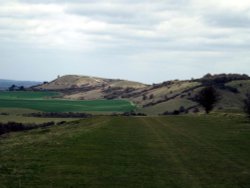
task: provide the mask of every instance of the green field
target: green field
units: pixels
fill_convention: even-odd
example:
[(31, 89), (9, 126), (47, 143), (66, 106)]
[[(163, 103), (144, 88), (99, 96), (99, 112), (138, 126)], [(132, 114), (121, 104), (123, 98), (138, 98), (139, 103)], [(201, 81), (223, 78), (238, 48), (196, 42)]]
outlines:
[(0, 187), (59, 187), (124, 187), (201, 188), (250, 188), (250, 124), (242, 117), (218, 117), (211, 116), (186, 116), (152, 117), (111, 117), (107, 116), (90, 118), (69, 123), (67, 125), (10, 134), (0, 138)]
[(71, 100), (55, 99), (50, 97), (55, 97), (59, 95), (59, 93), (53, 92), (0, 92), (0, 108), (23, 108), (30, 109), (47, 112), (81, 112), (85, 111), (92, 112), (124, 112), (133, 110), (136, 107), (128, 101), (122, 100), (97, 100), (89, 101), (75, 100)]
[(0, 99), (30, 99), (42, 99), (54, 97), (60, 96), (60, 93), (56, 92), (48, 92), (30, 91), (1, 91), (0, 94)]

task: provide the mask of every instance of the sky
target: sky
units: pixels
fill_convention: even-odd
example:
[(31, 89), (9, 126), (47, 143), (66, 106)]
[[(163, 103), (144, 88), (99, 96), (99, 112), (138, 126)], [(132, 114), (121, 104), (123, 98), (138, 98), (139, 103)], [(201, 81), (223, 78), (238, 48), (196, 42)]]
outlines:
[(173, 79), (187, 79), (200, 77), (207, 73), (241, 73), (250, 74), (250, 0), (244, 0), (119, 0), (0, 0), (0, 78), (20, 80), (49, 81), (55, 78), (59, 75), (72, 74), (125, 79), (138, 81), (146, 83), (156, 83)]

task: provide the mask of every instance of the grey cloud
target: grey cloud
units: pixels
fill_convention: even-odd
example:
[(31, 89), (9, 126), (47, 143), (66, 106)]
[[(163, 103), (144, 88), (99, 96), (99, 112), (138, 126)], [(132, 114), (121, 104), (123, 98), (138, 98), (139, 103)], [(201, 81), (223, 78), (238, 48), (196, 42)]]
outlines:
[(218, 27), (238, 28), (250, 28), (250, 15), (246, 13), (250, 11), (250, 10), (246, 12), (236, 12), (228, 10), (228, 11), (215, 12), (212, 14), (207, 14), (204, 16), (204, 20), (207, 24)]
[[(17, 62), (24, 65), (38, 63), (42, 70), (46, 71), (46, 67), (55, 65), (53, 74), (57, 75), (56, 71), (63, 68), (65, 73), (69, 67), (72, 72), (86, 69), (107, 75), (102, 69), (95, 68), (105, 62), (105, 66), (119, 67), (123, 64), (124, 72), (131, 72), (131, 74), (138, 75), (133, 68), (137, 67), (148, 66), (147, 72), (142, 73), (145, 78), (151, 73), (158, 77), (150, 67), (160, 64), (162, 73), (169, 68), (178, 77), (182, 77), (180, 73), (175, 72), (183, 62), (182, 68), (188, 70), (194, 65), (199, 72), (206, 70), (199, 62), (205, 62), (210, 69), (215, 63), (226, 62), (233, 62), (230, 58), (238, 58), (237, 63), (242, 63), (242, 67), (246, 68), (246, 59), (250, 59), (247, 53), (250, 49), (249, 27), (250, 23), (248, 12), (244, 12), (206, 8), (198, 10), (193, 7), (191, 0), (164, 0), (160, 1), (152, 0), (74, 0), (70, 1), (58, 0), (23, 0), (17, 1), (18, 9), (11, 9), (12, 3), (0, 0), (8, 7), (3, 12), (0, 6), (0, 54), (6, 61), (10, 70)], [(15, 56), (8, 58), (14, 51), (23, 56), (20, 60)], [(45, 49), (46, 53), (38, 56), (31, 54), (38, 53)], [(50, 51), (54, 51), (60, 58), (55, 57)], [(74, 69), (73, 62), (77, 62), (78, 68)], [(59, 68), (58, 63), (63, 60), (63, 66)], [(38, 61), (31, 62), (32, 58)], [(42, 64), (44, 56), (45, 65)], [(219, 69), (223, 73), (223, 67)], [(114, 74), (108, 77), (118, 76)], [(68, 54), (66, 59), (64, 54)], [(32, 10), (35, 6), (36, 10)]]
[(170, 8), (173, 4), (155, 3), (149, 3), (143, 2), (145, 3), (134, 2), (128, 3), (128, 1), (125, 3), (99, 3), (101, 2), (95, 3), (72, 4), (67, 7), (66, 12), (70, 14), (88, 17), (94, 19), (104, 21), (109, 23), (120, 24), (143, 25), (147, 26), (150, 25), (151, 27), (156, 23), (160, 21), (157, 15), (161, 12), (166, 11), (170, 11), (174, 10)]

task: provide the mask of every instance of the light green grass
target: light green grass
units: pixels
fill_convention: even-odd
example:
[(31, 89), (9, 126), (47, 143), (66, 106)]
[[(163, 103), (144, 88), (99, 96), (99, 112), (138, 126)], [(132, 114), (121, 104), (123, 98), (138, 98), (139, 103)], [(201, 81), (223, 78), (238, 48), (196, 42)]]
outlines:
[(173, 117), (144, 117), (140, 118), (130, 117), (100, 117), (83, 120), (63, 126), (56, 126), (51, 128), (35, 130), (10, 134), (0, 139), (0, 187), (56, 187), (60, 188), (67, 187), (126, 187), (189, 188), (248, 188), (250, 184), (250, 149), (249, 145), (250, 135), (250, 126), (243, 118), (204, 116), (177, 116)]
[(0, 107), (9, 108), (24, 108), (42, 111), (47, 112), (76, 112), (91, 111), (104, 112), (102, 111), (115, 112), (121, 112), (130, 111), (134, 109), (135, 107), (130, 104), (130, 102), (123, 100), (104, 100), (84, 101), (62, 100), (23, 100), (25, 99), (19, 100), (14, 100), (0, 99)]
[(47, 112), (123, 112), (130, 111), (137, 108), (128, 101), (124, 100), (94, 100), (90, 101), (74, 100), (54, 99), (50, 98), (58, 95), (58, 93), (50, 92), (0, 92), (0, 108), (22, 108), (35, 110)]
[(179, 109), (182, 105), (185, 108), (187, 108), (195, 105), (196, 103), (192, 101), (182, 98), (177, 98), (175, 99), (174, 99), (164, 102), (151, 106), (144, 108), (139, 109), (138, 111), (148, 114), (153, 115), (158, 115), (163, 113), (167, 111), (171, 112), (175, 110), (179, 110)]
[(36, 91), (1, 91), (0, 94), (0, 99), (42, 99), (54, 97), (60, 96), (60, 93), (58, 92), (48, 92), (46, 91), (42, 92)]
[(244, 93), (249, 93), (250, 91), (250, 80), (239, 80), (237, 81), (233, 81), (226, 84), (227, 85), (238, 89), (241, 93), (246, 94)]

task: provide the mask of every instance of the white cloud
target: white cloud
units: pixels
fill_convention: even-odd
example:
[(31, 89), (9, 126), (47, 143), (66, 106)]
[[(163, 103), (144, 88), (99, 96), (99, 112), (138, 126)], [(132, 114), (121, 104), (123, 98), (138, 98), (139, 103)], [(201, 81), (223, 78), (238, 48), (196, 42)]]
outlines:
[[(240, 53), (246, 52), (250, 50), (250, 38), (249, 34), (250, 28), (250, 1), (223, 0), (212, 0), (208, 1), (202, 0), (164, 0), (160, 1), (150, 0), (90, 0), (86, 1), (74, 0), (70, 1), (60, 0), (16, 0), (10, 1), (4, 0), (0, 0), (0, 44), (0, 49), (8, 49), (15, 49), (17, 45), (30, 49), (59, 50), (87, 54), (85, 61), (94, 62), (105, 60), (112, 62), (114, 56), (119, 57), (117, 61), (123, 62), (127, 61), (140, 67), (146, 62), (150, 67), (153, 63), (160, 64), (166, 62), (164, 66), (172, 66), (177, 68), (187, 66), (175, 66), (173, 62), (188, 63), (197, 66), (197, 62), (206, 59), (206, 62), (221, 61), (228, 62), (229, 58), (236, 59)], [(240, 57), (238, 62), (242, 62), (242, 67), (246, 66), (246, 58)], [(105, 57), (97, 60), (92, 57), (99, 56)], [(249, 67), (244, 69), (250, 71)], [(151, 70), (146, 69), (145, 73)], [(215, 66), (221, 68), (221, 66)]]

